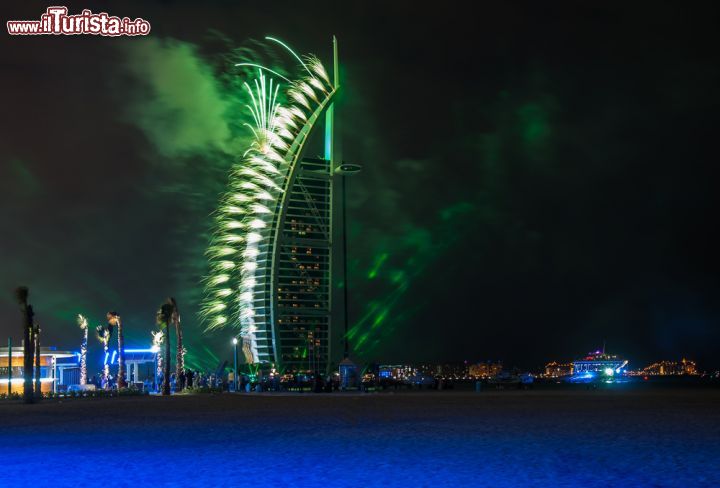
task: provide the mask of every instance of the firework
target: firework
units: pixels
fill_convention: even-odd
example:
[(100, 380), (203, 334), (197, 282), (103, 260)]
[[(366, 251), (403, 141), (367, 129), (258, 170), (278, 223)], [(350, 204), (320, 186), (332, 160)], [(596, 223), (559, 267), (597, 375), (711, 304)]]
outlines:
[[(245, 124), (252, 133), (252, 140), (231, 172), (228, 192), (222, 197), (217, 214), (215, 234), (207, 253), (211, 264), (211, 272), (206, 281), (206, 295), (202, 309), (202, 315), (209, 330), (229, 327), (239, 329), (249, 362), (259, 362), (256, 335), (258, 328), (269, 334), (266, 316), (269, 285), (279, 228), (277, 219), (287, 202), (285, 198), (305, 144), (317, 120), (331, 102), (336, 91), (319, 59), (312, 55), (300, 57), (281, 41), (273, 38), (266, 38), (286, 49), (298, 63), (302, 74), (292, 80), (269, 68), (253, 63), (241, 63), (237, 66), (249, 66), (257, 69), (256, 79), (244, 84), (250, 103), (246, 106), (251, 120)], [(279, 95), (281, 88), (285, 93), (286, 105), (280, 104)]]

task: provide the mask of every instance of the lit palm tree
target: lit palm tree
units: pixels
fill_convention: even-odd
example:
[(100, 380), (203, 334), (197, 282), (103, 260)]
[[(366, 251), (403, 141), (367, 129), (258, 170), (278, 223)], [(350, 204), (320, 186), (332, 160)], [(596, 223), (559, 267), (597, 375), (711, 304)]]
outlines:
[(42, 398), (41, 383), (41, 367), (40, 362), (41, 358), (40, 353), (40, 329), (38, 324), (34, 324), (33, 331), (33, 339), (35, 362), (35, 369), (34, 373), (35, 377), (35, 396), (38, 400)]
[(171, 303), (166, 303), (162, 305), (157, 317), (159, 319), (158, 324), (165, 333), (164, 336), (164, 353), (163, 366), (164, 370), (163, 374), (162, 395), (170, 395), (170, 338), (169, 334), (174, 308)]
[(87, 385), (87, 364), (88, 330), (88, 323), (87, 318), (80, 314), (78, 316), (78, 324), (83, 331), (83, 338), (81, 343), (80, 354), (80, 385)]
[(33, 403), (33, 386), (32, 382), (33, 374), (33, 324), (34, 314), (32, 305), (28, 304), (28, 299), (29, 291), (27, 287), (19, 287), (16, 291), (16, 297), (23, 315), (24, 342), (23, 347), (24, 360), (23, 365), (24, 380), (23, 391), (24, 403)]
[(121, 318), (117, 312), (112, 311), (107, 313), (107, 318), (109, 325), (117, 327), (118, 349), (118, 362), (117, 385), (118, 389), (127, 387), (125, 371), (124, 340)]
[(109, 377), (110, 369), (109, 364), (107, 361), (108, 351), (108, 347), (112, 332), (111, 327), (107, 326), (100, 325), (96, 327), (97, 338), (103, 346), (105, 355), (105, 362), (103, 370), (102, 382), (105, 389), (109, 389)]
[[(153, 348), (157, 357), (156, 364), (155, 379), (154, 383), (157, 384), (157, 379), (162, 375), (163, 369), (163, 355), (161, 352), (161, 348), (164, 338), (164, 334), (162, 330), (155, 332), (156, 331), (151, 332), (153, 339)], [(160, 314), (158, 311), (158, 316), (156, 319), (158, 324), (161, 324)]]
[(167, 302), (173, 306), (172, 321), (175, 327), (177, 343), (176, 360), (176, 380), (179, 380), (184, 371), (184, 360), (185, 350), (183, 346), (182, 331), (180, 316), (176, 300), (172, 297), (170, 297)]

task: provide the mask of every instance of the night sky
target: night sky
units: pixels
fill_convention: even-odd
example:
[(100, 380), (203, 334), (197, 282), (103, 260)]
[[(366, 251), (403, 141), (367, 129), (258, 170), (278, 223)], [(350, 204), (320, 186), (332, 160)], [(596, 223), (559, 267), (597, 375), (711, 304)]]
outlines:
[[(179, 299), (191, 364), (209, 367), (230, 356), (230, 331), (204, 335), (197, 316), (212, 212), (227, 182), (227, 173), (248, 135), (241, 125), (247, 116), (227, 54), (239, 46), (262, 50), (254, 40), (273, 34), (301, 52), (313, 52), (331, 66), (331, 36), (338, 36), (344, 89), (337, 109), (343, 158), (363, 164), (363, 172), (348, 182), (352, 334), (358, 360), (381, 362), (502, 359), (506, 364), (535, 368), (550, 360), (570, 360), (607, 343), (608, 351), (627, 356), (633, 368), (658, 359), (695, 358), (704, 368), (719, 367), (720, 332), (717, 141), (720, 75), (718, 12), (651, 3), (634, 6), (604, 2), (510, 4), (468, 8), (466, 2), (442, 2), (423, 10), (418, 2), (287, 2), (87, 2), (67, 4), (73, 14), (85, 8), (149, 20), (153, 30), (147, 38), (102, 38), (90, 36), (0, 36), (2, 119), (0, 127), (0, 341), (10, 333), (19, 344), (22, 324), (12, 293), (16, 285), (28, 285), (46, 345), (77, 349), (81, 333), (73, 317), (86, 313), (94, 326), (112, 309), (123, 315), (129, 346), (147, 347), (158, 306), (170, 294)], [(3, 20), (39, 18), (49, 4), (23, 1), (0, 6)]]

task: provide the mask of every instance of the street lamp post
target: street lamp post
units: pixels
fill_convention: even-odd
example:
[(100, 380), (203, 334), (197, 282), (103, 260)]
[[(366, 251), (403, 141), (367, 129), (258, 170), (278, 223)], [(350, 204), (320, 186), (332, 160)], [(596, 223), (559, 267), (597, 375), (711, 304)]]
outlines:
[(349, 325), (348, 314), (348, 294), (347, 249), (347, 230), (346, 207), (346, 177), (359, 173), (362, 168), (361, 165), (352, 163), (343, 162), (335, 169), (334, 173), (340, 175), (342, 179), (342, 204), (343, 246), (343, 272), (344, 312), (344, 357), (346, 360), (349, 356), (349, 346), (348, 329)]
[(237, 392), (238, 390), (238, 366), (237, 368), (238, 360), (238, 341), (237, 337), (233, 337), (232, 341), (234, 348), (234, 370), (233, 383), (234, 391)]

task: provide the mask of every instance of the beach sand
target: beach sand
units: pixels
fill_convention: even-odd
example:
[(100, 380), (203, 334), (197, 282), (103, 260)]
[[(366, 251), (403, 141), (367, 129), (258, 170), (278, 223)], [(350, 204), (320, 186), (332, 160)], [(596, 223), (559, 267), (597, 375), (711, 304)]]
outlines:
[(524, 391), (442, 391), (353, 394), (238, 394), (50, 400), (33, 406), (0, 401), (2, 415), (0, 486), (201, 486), (440, 487), (569, 486), (598, 487), (631, 486), (720, 486), (720, 390), (708, 388), (619, 390), (547, 389)]

